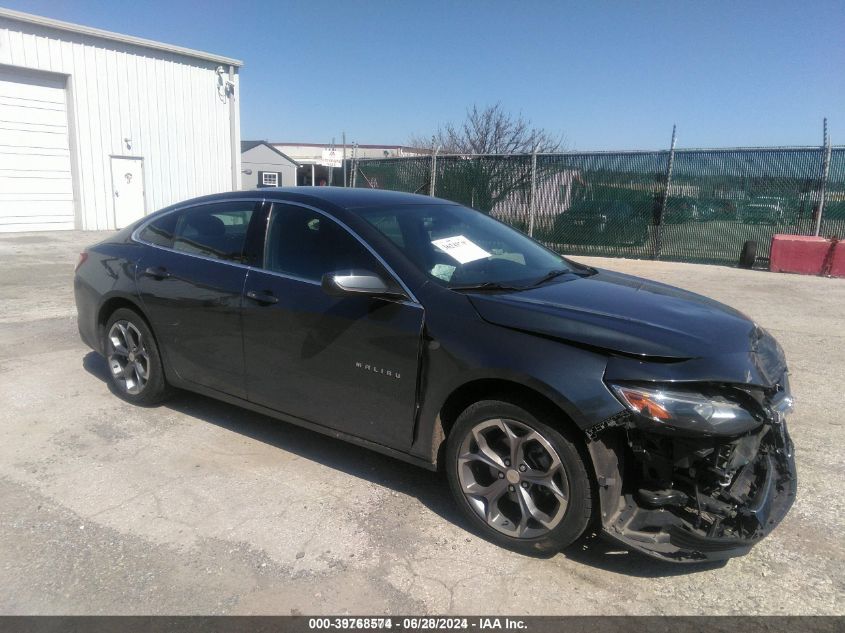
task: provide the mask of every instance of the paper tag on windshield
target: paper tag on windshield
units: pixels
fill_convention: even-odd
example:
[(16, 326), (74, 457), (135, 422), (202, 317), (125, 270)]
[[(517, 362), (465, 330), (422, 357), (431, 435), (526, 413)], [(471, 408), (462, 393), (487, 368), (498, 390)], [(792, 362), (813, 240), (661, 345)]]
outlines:
[(462, 235), (445, 238), (431, 241), (432, 244), (457, 261), (462, 264), (490, 257), (492, 255)]

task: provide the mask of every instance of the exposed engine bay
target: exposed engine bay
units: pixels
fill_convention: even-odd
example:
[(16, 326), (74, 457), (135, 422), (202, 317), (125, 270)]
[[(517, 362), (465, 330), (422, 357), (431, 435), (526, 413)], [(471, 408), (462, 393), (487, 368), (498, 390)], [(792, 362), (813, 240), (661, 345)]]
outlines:
[(668, 428), (662, 430), (651, 421), (639, 420), (636, 414), (623, 414), (599, 431), (589, 446), (597, 469), (604, 533), (612, 538), (653, 556), (677, 562), (716, 560), (744, 554), (778, 524), (794, 501), (797, 481), (792, 444), (786, 429), (784, 411), (792, 402), (786, 394), (761, 396), (762, 425), (739, 434), (725, 436), (710, 434), (693, 435)]

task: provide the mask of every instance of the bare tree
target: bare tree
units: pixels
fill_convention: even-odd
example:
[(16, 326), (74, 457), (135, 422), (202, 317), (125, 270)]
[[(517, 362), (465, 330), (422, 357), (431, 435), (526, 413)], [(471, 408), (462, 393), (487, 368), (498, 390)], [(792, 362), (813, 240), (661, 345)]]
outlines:
[[(524, 209), (531, 185), (531, 152), (550, 153), (563, 151), (565, 144), (564, 137), (535, 127), (520, 114), (515, 116), (507, 112), (498, 104), (481, 108), (475, 105), (467, 110), (465, 121), (459, 124), (450, 123), (439, 126), (435, 134), (428, 139), (419, 136), (411, 137), (409, 145), (439, 152), (436, 195), (463, 203), (488, 213), (498, 205), (507, 204), (510, 199), (514, 208)], [(553, 170), (553, 163), (538, 163), (536, 178), (543, 181)], [(510, 218), (511, 222), (521, 227), (521, 220)]]
[(533, 127), (530, 122), (521, 115), (513, 115), (505, 111), (500, 103), (482, 108), (475, 105), (467, 109), (465, 120), (460, 124), (449, 123), (439, 126), (434, 135), (427, 139), (419, 135), (411, 137), (409, 142), (410, 146), (432, 149), (439, 149), (441, 153), (452, 154), (513, 154), (538, 152), (545, 153), (563, 151), (565, 143), (563, 136), (554, 134), (546, 130)]

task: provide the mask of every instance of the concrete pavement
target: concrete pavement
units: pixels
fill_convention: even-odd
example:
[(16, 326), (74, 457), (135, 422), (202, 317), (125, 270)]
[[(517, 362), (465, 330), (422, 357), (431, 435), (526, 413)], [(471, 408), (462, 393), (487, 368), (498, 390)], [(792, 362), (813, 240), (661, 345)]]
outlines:
[(787, 351), (798, 406), (790, 421), (799, 471), (799, 499), (783, 524), (748, 556), (717, 567), (673, 566), (617, 550), (598, 540), (547, 559), (528, 558), (493, 546), (466, 530), (440, 476), (362, 449), (197, 395), (181, 393), (163, 407), (136, 408), (111, 395), (106, 385), (106, 365), (77, 338), (71, 276), (78, 251), (103, 234), (67, 232), (0, 235), (0, 614), (319, 614), (323, 613), (586, 614), (845, 614), (845, 504), (841, 487), (845, 477), (845, 281), (676, 263), (587, 258), (582, 261), (667, 282), (719, 299), (747, 313), (775, 334)]

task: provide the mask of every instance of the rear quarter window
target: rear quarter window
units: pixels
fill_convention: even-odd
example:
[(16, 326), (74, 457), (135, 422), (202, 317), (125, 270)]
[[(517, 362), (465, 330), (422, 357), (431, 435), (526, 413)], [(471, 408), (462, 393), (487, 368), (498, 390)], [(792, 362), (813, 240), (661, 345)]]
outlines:
[(170, 248), (172, 247), (176, 224), (178, 219), (177, 214), (171, 213), (163, 216), (151, 222), (145, 226), (139, 234), (139, 238), (143, 241), (155, 245)]
[(248, 232), (255, 205), (254, 201), (233, 201), (188, 208), (168, 213), (148, 223), (138, 234), (138, 238), (143, 242), (181, 252), (240, 263), (244, 263), (246, 259), (244, 252)]
[(241, 202), (223, 203), (193, 208), (177, 213), (178, 217), (175, 229), (174, 250), (212, 258), (243, 263), (244, 259), (244, 250), (249, 223), (253, 212), (254, 202)]

